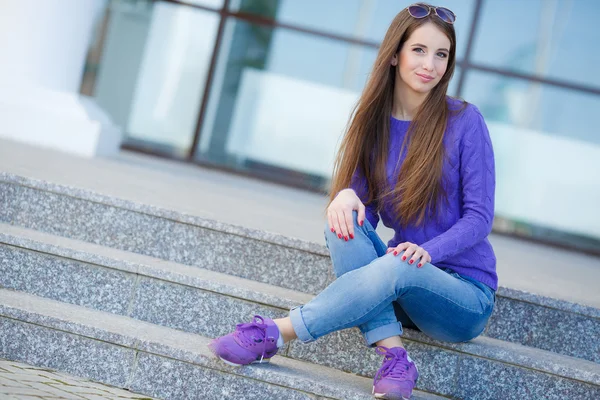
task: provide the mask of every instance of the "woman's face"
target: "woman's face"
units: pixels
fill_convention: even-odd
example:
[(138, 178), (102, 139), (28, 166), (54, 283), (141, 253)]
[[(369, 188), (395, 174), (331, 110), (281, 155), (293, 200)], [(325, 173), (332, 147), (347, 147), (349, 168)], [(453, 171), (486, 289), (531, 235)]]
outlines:
[(426, 94), (438, 84), (446, 71), (448, 64), (448, 59), (450, 47), (450, 40), (434, 23), (426, 23), (415, 30), (392, 60), (392, 65), (398, 65), (398, 73), (402, 82), (411, 90), (418, 93)]

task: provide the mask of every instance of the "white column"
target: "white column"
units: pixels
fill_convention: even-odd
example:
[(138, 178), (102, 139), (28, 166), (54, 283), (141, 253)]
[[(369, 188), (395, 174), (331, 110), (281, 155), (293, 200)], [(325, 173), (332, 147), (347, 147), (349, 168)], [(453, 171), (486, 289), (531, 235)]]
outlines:
[(106, 6), (105, 0), (0, 0), (0, 122), (0, 137), (62, 150), (86, 156), (114, 154), (120, 148), (121, 130), (112, 124), (109, 117), (89, 98), (78, 94), (87, 52), (90, 43), (94, 26)]

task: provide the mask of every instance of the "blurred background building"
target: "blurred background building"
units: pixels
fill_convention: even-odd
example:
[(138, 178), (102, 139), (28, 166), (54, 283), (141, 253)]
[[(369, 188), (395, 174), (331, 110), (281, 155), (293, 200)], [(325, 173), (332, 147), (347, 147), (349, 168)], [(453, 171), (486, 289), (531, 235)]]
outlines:
[[(351, 111), (365, 83), (385, 31), (396, 14), (413, 1), (401, 0), (196, 0), (180, 1), (120, 0), (89, 2), (98, 8), (93, 24), (89, 19), (90, 37), (78, 38), (89, 45), (83, 69), (62, 72), (81, 83), (79, 94), (105, 113), (123, 132), (123, 148), (253, 176), (315, 191), (327, 191), (335, 151)], [(600, 108), (600, 53), (596, 48), (600, 40), (600, 2), (596, 0), (448, 0), (436, 2), (453, 10), (457, 16), (457, 67), (449, 93), (476, 104), (484, 114), (493, 139), (497, 161), (496, 230), (600, 254), (600, 133), (596, 119)]]

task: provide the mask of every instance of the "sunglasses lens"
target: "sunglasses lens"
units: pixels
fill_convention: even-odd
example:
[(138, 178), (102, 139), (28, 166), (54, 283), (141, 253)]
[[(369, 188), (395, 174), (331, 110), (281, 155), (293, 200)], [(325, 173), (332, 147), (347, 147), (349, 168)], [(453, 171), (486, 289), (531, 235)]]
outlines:
[(455, 22), (455, 16), (452, 11), (446, 8), (442, 7), (438, 7), (436, 10), (437, 15), (444, 21), (451, 24)]
[(422, 18), (426, 17), (429, 13), (429, 8), (421, 5), (412, 5), (408, 7), (408, 9), (409, 13), (415, 18)]

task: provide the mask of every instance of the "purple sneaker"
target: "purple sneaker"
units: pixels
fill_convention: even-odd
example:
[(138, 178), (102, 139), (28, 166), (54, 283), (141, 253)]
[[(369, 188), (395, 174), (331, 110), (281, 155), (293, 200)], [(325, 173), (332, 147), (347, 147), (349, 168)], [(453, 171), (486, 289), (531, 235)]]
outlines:
[(233, 366), (238, 366), (256, 363), (269, 362), (270, 358), (276, 354), (278, 350), (277, 343), (279, 336), (279, 329), (271, 319), (255, 315), (252, 323), (238, 324), (235, 331), (227, 335), (214, 339), (208, 346), (211, 351), (224, 362)]
[(391, 400), (407, 400), (411, 398), (412, 392), (419, 375), (416, 366), (407, 354), (406, 350), (400, 347), (394, 347), (389, 349), (380, 345), (376, 350), (377, 353), (385, 356), (382, 367), (377, 372), (374, 379), (373, 393), (375, 398)]

